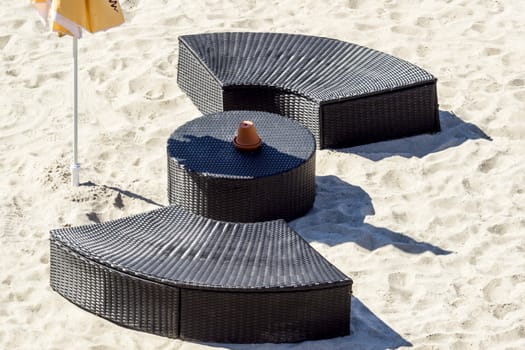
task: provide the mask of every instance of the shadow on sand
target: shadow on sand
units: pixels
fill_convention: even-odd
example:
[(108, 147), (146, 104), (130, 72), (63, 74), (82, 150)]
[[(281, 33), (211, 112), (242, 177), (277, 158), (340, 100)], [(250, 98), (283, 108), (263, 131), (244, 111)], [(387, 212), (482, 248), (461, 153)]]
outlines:
[(348, 336), (330, 339), (288, 344), (227, 344), (207, 343), (205, 344), (219, 348), (217, 349), (254, 350), (326, 350), (330, 349), (341, 350), (353, 349), (374, 350), (395, 349), (401, 347), (409, 347), (413, 345), (406, 340), (399, 334), (380, 319), (365, 305), (357, 298), (353, 295), (351, 306), (351, 334)]
[(127, 190), (124, 190), (114, 186), (100, 185), (89, 181), (81, 184), (81, 186), (98, 187), (106, 188), (111, 190), (117, 192), (118, 196), (116, 197), (114, 205), (117, 207), (122, 208), (123, 206), (121, 196), (123, 195), (127, 197), (143, 201), (150, 204), (160, 207), (164, 207), (164, 205), (158, 203), (148, 198), (144, 197), (140, 195)]
[(370, 196), (360, 187), (351, 185), (334, 176), (317, 176), (316, 181), (316, 197), (313, 209), (304, 216), (289, 223), (291, 227), (309, 242), (318, 241), (332, 246), (347, 242), (353, 242), (366, 249), (371, 251), (387, 245), (391, 245), (405, 252), (413, 254), (420, 254), (428, 251), (436, 255), (444, 255), (452, 253), (426, 242), (421, 242), (400, 233), (392, 231), (386, 228), (378, 227), (365, 223), (365, 217), (375, 214)]
[(406, 158), (415, 157), (421, 158), (429, 154), (434, 153), (450, 148), (458, 146), (469, 140), (474, 140), (481, 139), (491, 141), (493, 140), (474, 124), (464, 122), (452, 113), (444, 111), (440, 111), (440, 115), (441, 131), (434, 134), (426, 134), (388, 141), (381, 142), (348, 148), (340, 149), (337, 151), (356, 154), (371, 160), (376, 161), (393, 156), (401, 156)]
[[(317, 176), (316, 181), (316, 198), (313, 209), (306, 215), (289, 223), (291, 227), (309, 242), (318, 241), (332, 246), (347, 242), (353, 242), (371, 251), (390, 244), (407, 253), (416, 254), (430, 252), (436, 255), (445, 255), (451, 252), (426, 242), (421, 242), (403, 234), (365, 223), (365, 217), (375, 214), (370, 196), (360, 187), (351, 185), (334, 176)], [(413, 346), (412, 344), (384, 322), (356, 297), (352, 295), (351, 318), (351, 332), (350, 336), (291, 344), (225, 344), (207, 343), (205, 344), (219, 349), (254, 350), (276, 349), (287, 350), (309, 349), (313, 350), (334, 349), (339, 350), (350, 349), (379, 350)], [(431, 135), (421, 135), (409, 138), (344, 149), (341, 151), (354, 153), (375, 161), (397, 155), (405, 157), (420, 157), (452, 147), (457, 146), (468, 140), (479, 139), (492, 140), (474, 125), (463, 122), (451, 113), (440, 112), (442, 132)], [(105, 186), (121, 194), (159, 206), (163, 206), (151, 200), (119, 188)], [(84, 186), (97, 186), (92, 183), (85, 183)]]

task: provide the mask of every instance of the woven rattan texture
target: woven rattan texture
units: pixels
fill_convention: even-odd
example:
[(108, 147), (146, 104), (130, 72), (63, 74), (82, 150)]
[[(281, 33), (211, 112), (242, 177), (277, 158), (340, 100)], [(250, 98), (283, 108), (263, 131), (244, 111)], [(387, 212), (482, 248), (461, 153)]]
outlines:
[[(378, 51), (337, 40), (300, 35), (269, 33), (210, 33), (184, 36), (179, 38), (179, 47), (186, 52), (190, 51), (194, 59), (179, 62), (179, 86), (185, 91), (196, 91), (187, 95), (203, 113), (208, 113), (209, 109), (202, 100), (202, 95), (217, 95), (219, 89), (223, 89), (220, 100), (223, 104), (222, 109), (253, 109), (279, 113), (301, 122), (312, 131), (320, 148), (350, 146), (421, 133), (439, 131), (437, 95), (427, 98), (418, 95), (416, 99), (421, 105), (422, 114), (413, 114), (414, 109), (396, 98), (399, 91), (411, 87), (436, 84), (434, 77), (415, 65)], [(371, 118), (366, 123), (368, 128), (380, 131), (367, 131), (368, 137), (360, 137), (358, 142), (353, 137), (353, 130), (341, 129), (321, 119), (327, 117), (331, 120), (350, 117), (346, 110), (339, 114), (319, 113), (323, 105), (341, 103), (348, 108), (356, 98), (368, 98), (376, 95), (380, 98), (394, 97), (379, 102), (387, 108), (386, 113), (397, 117), (394, 129), (388, 119), (385, 124), (381, 110), (369, 111), (356, 118)], [(205, 78), (191, 79), (192, 72), (197, 70), (203, 75), (209, 75), (210, 84), (205, 82)], [(429, 127), (423, 129), (411, 125), (413, 119)], [(335, 143), (331, 143), (333, 134), (339, 134)], [(357, 117), (352, 113), (350, 118)], [(417, 119), (425, 119), (422, 123)]]
[[(223, 110), (222, 93), (220, 82), (208, 71), (186, 47), (180, 45), (179, 50), (179, 67), (186, 67), (183, 70), (179, 69), (177, 75), (177, 80), (180, 87), (191, 99), (198, 107), (202, 113), (209, 113), (218, 112)], [(204, 90), (202, 87), (206, 87)]]
[[(439, 118), (438, 109), (427, 108), (431, 105), (437, 105), (435, 84), (429, 84), (396, 91), (395, 93), (389, 93), (323, 105), (322, 110), (323, 136), (325, 143), (335, 148), (352, 146), (366, 143), (371, 139), (378, 141), (394, 138), (399, 138), (422, 133), (435, 129), (439, 124)], [(403, 127), (399, 127), (400, 119), (404, 122)], [(401, 106), (402, 108), (393, 108), (393, 106)]]
[(289, 342), (349, 335), (352, 281), (327, 261), (281, 220), (248, 224), (220, 222), (195, 215), (177, 207), (172, 206), (106, 223), (60, 229), (51, 231), (51, 248), (50, 271), (52, 288), (70, 301), (84, 309), (123, 326), (164, 336), (206, 341), (240, 343)]
[[(279, 219), (291, 220), (303, 215), (312, 207), (315, 197), (315, 142), (311, 133), (297, 122), (277, 115), (264, 112), (246, 111), (231, 111), (208, 115), (193, 120), (176, 130), (168, 141), (168, 196), (170, 204), (178, 205), (200, 215), (224, 221), (251, 222)], [(261, 149), (254, 152), (240, 152), (233, 146), (232, 142), (240, 122), (247, 119), (253, 121), (263, 142)]]
[(282, 88), (298, 94), (307, 96), (318, 102), (346, 98), (391, 90), (412, 85), (433, 82), (434, 77), (419, 67), (393, 56), (365, 47), (337, 40), (312, 36), (272, 33), (227, 33), (211, 33), (181, 36), (180, 40), (192, 50), (226, 87), (243, 85), (252, 86), (262, 85)]
[(50, 246), (50, 285), (54, 290), (73, 303), (88, 311), (125, 327), (172, 338), (178, 338), (179, 289), (177, 288), (130, 276), (90, 260), (80, 255), (52, 239)]
[(245, 110), (264, 111), (279, 114), (290, 118), (299, 122), (310, 130), (315, 137), (316, 141), (319, 140), (320, 133), (319, 126), (319, 104), (302, 96), (281, 90), (261, 87), (254, 87), (250, 88), (245, 87), (241, 88), (225, 88), (223, 96), (225, 111), (234, 110)]
[(51, 231), (51, 239), (87, 258), (118, 271), (170, 285), (212, 289), (271, 290), (287, 288), (315, 288), (331, 285), (348, 284), (352, 281), (329, 263), (282, 220), (249, 224), (223, 222), (200, 217), (174, 205), (149, 212), (100, 224), (60, 229)]
[[(334, 288), (322, 289), (311, 291), (299, 291), (279, 293), (223, 293), (201, 290), (182, 290), (181, 325), (180, 335), (182, 339), (193, 339), (234, 343), (270, 342), (275, 343), (322, 339), (348, 335), (350, 331), (350, 297), (351, 291), (348, 286)], [(198, 322), (203, 319), (207, 321)]]

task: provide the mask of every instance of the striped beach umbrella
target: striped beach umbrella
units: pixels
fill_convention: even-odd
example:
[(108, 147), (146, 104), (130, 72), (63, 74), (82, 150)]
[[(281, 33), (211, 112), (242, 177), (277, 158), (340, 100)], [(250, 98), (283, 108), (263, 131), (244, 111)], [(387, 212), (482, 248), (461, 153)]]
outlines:
[(108, 29), (120, 25), (125, 21), (118, 0), (31, 0), (31, 2), (47, 25), (60, 36), (67, 35), (73, 37), (73, 71), (74, 77), (73, 82), (74, 96), (73, 107), (73, 158), (71, 166), (72, 182), (73, 186), (79, 186), (79, 176), (80, 166), (78, 162), (78, 65), (77, 57), (78, 49), (77, 39), (81, 38), (83, 30), (93, 33), (99, 31)]

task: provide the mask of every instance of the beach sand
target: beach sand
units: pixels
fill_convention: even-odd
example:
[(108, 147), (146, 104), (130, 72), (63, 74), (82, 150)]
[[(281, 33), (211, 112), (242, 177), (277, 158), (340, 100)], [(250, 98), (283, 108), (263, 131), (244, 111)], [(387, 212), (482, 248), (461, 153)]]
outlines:
[[(0, 9), (0, 325), (0, 349), (314, 349), (525, 349), (525, 1), (415, 1), (312, 0), (164, 1), (129, 0), (121, 2), (127, 23), (110, 31), (87, 35), (79, 41), (79, 132), (82, 187), (74, 188), (69, 184), (72, 131), (72, 78), (71, 39), (48, 33), (27, 1), (12, 2)], [(212, 31), (260, 31), (298, 33), (341, 39), (392, 54), (424, 68), (437, 77), (442, 132), (340, 150), (322, 150), (317, 153), (317, 196), (314, 210), (291, 223), (292, 227), (326, 258), (354, 280), (351, 336), (329, 340), (279, 345), (200, 344), (169, 339), (129, 330), (90, 314), (63, 299), (49, 288), (49, 229), (106, 221), (166, 206), (166, 139), (174, 129), (201, 114), (177, 86), (178, 35)]]

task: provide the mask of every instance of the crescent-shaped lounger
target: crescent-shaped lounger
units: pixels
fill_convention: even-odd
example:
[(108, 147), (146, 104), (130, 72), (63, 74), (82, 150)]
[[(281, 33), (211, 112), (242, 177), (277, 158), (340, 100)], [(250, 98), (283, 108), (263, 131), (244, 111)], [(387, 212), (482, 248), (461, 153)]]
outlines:
[(253, 223), (231, 223), (204, 218), (175, 206), (169, 206), (154, 211), (100, 224), (51, 230), (50, 253), (50, 269), (51, 287), (67, 299), (86, 310), (123, 326), (167, 337), (226, 343), (293, 342), (349, 335), (350, 330), (350, 307), (352, 280), (327, 261), (282, 220)]
[(436, 79), (426, 71), (406, 61), (372, 49), (337, 40), (311, 36), (273, 33), (210, 33), (180, 36), (179, 42), (178, 84), (203, 114), (229, 110), (260, 110), (285, 115), (302, 123), (314, 134), (320, 148), (338, 148), (421, 134), (440, 131), (436, 86)]

